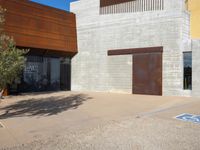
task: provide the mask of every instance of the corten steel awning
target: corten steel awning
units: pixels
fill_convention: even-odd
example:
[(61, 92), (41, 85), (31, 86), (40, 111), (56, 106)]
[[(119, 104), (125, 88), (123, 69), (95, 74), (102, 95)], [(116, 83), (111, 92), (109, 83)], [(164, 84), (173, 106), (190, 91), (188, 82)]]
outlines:
[(127, 55), (131, 54), (144, 53), (159, 52), (163, 52), (163, 47), (146, 47), (144, 48), (136, 48), (122, 49), (108, 50), (108, 54), (109, 56), (114, 55)]
[(13, 37), (15, 41), (17, 46), (24, 47), (28, 47), (38, 49), (43, 49), (54, 50), (58, 52), (63, 52), (67, 53), (76, 54), (77, 52), (77, 40), (76, 25), (75, 14), (65, 11), (35, 3), (28, 0), (0, 0), (0, 5), (7, 10), (5, 14), (5, 22), (4, 29), (7, 34)]

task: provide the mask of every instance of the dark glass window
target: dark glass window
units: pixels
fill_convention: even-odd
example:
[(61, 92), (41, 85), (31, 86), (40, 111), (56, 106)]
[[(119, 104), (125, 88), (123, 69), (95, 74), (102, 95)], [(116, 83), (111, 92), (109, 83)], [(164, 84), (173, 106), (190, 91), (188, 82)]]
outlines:
[(50, 83), (52, 90), (60, 90), (60, 59), (56, 58), (51, 58), (50, 61)]
[(192, 52), (184, 52), (183, 54), (184, 68), (184, 82), (183, 80), (184, 84), (184, 89), (190, 89), (191, 91), (192, 87)]
[(39, 91), (43, 91), (60, 90), (60, 59), (58, 58), (45, 57), (37, 56), (27, 56), (27, 60), (25, 68), (23, 72), (22, 81), (20, 91), (25, 92)]
[(28, 55), (27, 58), (26, 64), (21, 76), (21, 81), (17, 83), (13, 83), (10, 87), (10, 93), (12, 94), (24, 92), (32, 92), (51, 91), (66, 90), (70, 90), (71, 86), (71, 59), (67, 57), (66, 58), (58, 57), (48, 57), (40, 56)]

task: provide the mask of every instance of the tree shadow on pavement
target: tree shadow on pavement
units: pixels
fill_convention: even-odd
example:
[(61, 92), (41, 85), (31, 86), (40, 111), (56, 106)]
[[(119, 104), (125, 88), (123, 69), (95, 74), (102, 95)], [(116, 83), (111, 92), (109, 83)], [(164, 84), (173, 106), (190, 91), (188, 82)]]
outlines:
[(12, 118), (14, 117), (33, 116), (48, 116), (55, 115), (64, 111), (66, 111), (70, 109), (77, 109), (81, 104), (82, 106), (83, 102), (89, 99), (93, 99), (92, 98), (87, 96), (88, 95), (80, 94), (73, 94), (75, 95), (65, 96), (67, 97), (62, 96), (62, 97), (57, 96), (53, 96), (45, 98), (36, 98), (25, 100), (23, 100), (2, 108), (0, 108), (0, 111), (4, 111), (4, 114), (0, 115), (0, 119)]

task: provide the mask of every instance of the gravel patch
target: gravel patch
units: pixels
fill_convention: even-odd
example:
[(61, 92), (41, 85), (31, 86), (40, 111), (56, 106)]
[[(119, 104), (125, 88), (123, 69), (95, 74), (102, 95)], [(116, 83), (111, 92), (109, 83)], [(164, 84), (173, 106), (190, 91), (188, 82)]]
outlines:
[(74, 131), (67, 131), (62, 134), (47, 138), (44, 140), (36, 140), (30, 143), (9, 148), (5, 148), (1, 150), (5, 150), (61, 150), (117, 150), (178, 150), (199, 150), (200, 145), (199, 141), (200, 137), (200, 126), (188, 123), (179, 123), (174, 120), (164, 120), (157, 118), (148, 118), (131, 118), (121, 121), (111, 121), (105, 125), (101, 125), (94, 128), (89, 128), (84, 130)]

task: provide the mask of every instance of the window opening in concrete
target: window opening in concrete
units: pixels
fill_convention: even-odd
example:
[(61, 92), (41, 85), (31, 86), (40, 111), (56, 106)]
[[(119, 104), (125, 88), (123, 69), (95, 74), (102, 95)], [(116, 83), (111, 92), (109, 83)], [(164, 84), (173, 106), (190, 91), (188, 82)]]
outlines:
[(107, 14), (124, 13), (140, 12), (151, 11), (159, 11), (164, 10), (164, 0), (100, 0), (100, 14)]
[(191, 90), (192, 88), (192, 52), (185, 52), (183, 53), (184, 69), (184, 77), (183, 82), (185, 83), (183, 83), (185, 91), (186, 90)]

